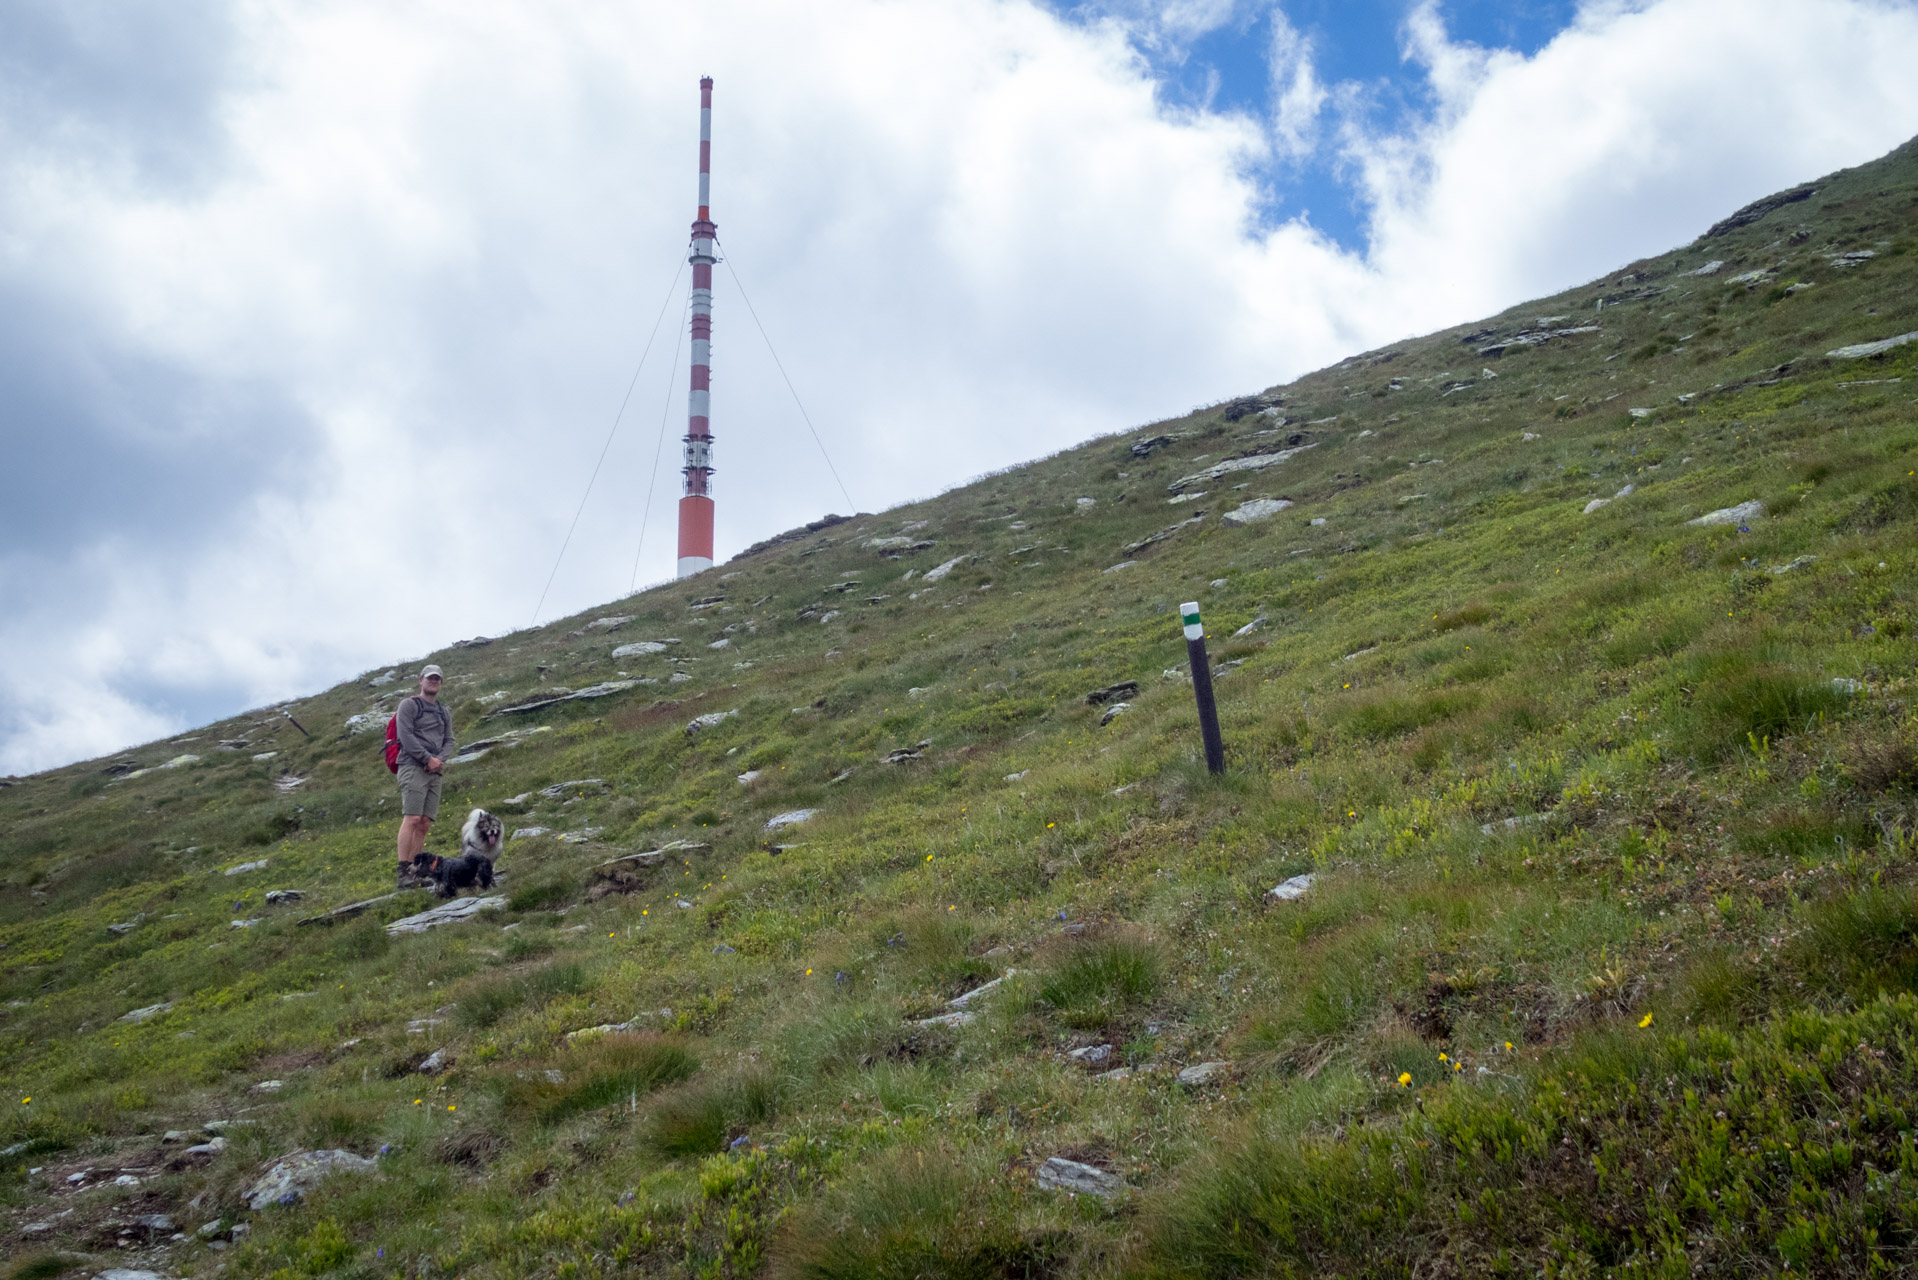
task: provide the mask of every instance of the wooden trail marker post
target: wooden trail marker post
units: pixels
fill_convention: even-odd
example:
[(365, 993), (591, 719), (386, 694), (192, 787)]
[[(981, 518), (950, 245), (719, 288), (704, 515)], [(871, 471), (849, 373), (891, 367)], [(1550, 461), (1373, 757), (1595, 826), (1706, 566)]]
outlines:
[(1223, 743), (1219, 727), (1205, 640), (1198, 602), (1186, 602), (1180, 608), (1184, 636), (1187, 642), (1189, 664), (1204, 744), (1207, 767), (1211, 774), (1222, 774), (1225, 768)]

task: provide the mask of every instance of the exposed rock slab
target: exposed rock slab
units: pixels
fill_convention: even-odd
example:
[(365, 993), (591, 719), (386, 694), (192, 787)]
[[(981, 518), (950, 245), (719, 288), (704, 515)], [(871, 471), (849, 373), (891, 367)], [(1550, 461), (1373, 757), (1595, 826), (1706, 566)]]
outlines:
[(1685, 522), (1693, 526), (1709, 526), (1740, 523), (1763, 516), (1765, 508), (1761, 500), (1752, 500), (1730, 507), (1716, 510)]
[(1122, 1192), (1125, 1184), (1119, 1177), (1089, 1165), (1062, 1157), (1054, 1156), (1047, 1159), (1038, 1171), (1036, 1180), (1041, 1188), (1077, 1194), (1109, 1198)]
[(1317, 447), (1315, 442), (1275, 451), (1230, 459), (1174, 481), (1167, 489), (1175, 493), (1197, 485), (1201, 485), (1233, 472), (1262, 470), (1282, 463), (1310, 448)]
[(1222, 523), (1230, 527), (1244, 527), (1270, 518), (1294, 505), (1290, 500), (1257, 498), (1245, 503), (1222, 517)]
[(258, 1212), (276, 1204), (293, 1203), (311, 1191), (325, 1178), (334, 1174), (367, 1175), (377, 1170), (377, 1161), (335, 1149), (299, 1152), (275, 1162), (269, 1171), (241, 1194), (251, 1210)]
[(507, 902), (503, 894), (490, 897), (458, 899), (435, 907), (427, 911), (389, 923), (385, 928), (389, 936), (397, 936), (422, 933), (439, 926), (467, 921), (481, 912), (503, 908)]
[(1310, 889), (1316, 877), (1311, 872), (1292, 877), (1282, 882), (1267, 892), (1267, 897), (1279, 901), (1292, 901), (1303, 897)]
[(1877, 341), (1851, 345), (1832, 350), (1827, 353), (1830, 358), (1841, 359), (1851, 359), (1864, 358), (1882, 354), (1904, 344), (1918, 341), (1918, 330)]

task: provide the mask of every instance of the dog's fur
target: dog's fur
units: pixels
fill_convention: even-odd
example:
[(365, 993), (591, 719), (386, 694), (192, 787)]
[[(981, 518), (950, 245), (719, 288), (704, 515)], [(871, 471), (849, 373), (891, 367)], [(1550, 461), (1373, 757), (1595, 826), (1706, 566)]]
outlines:
[(503, 824), (500, 818), (481, 808), (474, 808), (462, 828), (460, 854), (457, 858), (431, 857), (425, 859), (424, 873), (433, 880), (435, 894), (442, 898), (452, 898), (460, 888), (491, 889), (494, 881), (493, 866), (503, 840)]

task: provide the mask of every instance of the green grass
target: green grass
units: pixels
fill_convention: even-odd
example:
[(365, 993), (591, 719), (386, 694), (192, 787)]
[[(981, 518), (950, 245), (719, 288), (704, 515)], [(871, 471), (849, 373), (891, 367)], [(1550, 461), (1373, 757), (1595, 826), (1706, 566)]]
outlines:
[[(230, 1249), (168, 1244), (157, 1270), (271, 1276), (957, 1275), (1852, 1274), (1910, 1267), (1913, 994), (1918, 988), (1918, 346), (1842, 364), (1823, 351), (1918, 327), (1918, 148), (1908, 147), (1751, 226), (1496, 317), (1359, 356), (1268, 393), (1277, 415), (1208, 407), (804, 536), (589, 613), (438, 655), (463, 739), (512, 737), (447, 776), (447, 814), (478, 804), (550, 834), (507, 843), (503, 908), (453, 929), (389, 938), (384, 925), (430, 904), (417, 893), (331, 926), (299, 920), (389, 892), (396, 803), (376, 742), (398, 688), (355, 679), (289, 705), (313, 738), (255, 712), (123, 754), (153, 771), (131, 779), (88, 761), (0, 788), (0, 1147), (0, 1205), (27, 1223), (74, 1207), (36, 1247), (95, 1267), (121, 1206), (252, 1225)], [(277, 1155), (315, 1145), (380, 1155), (380, 1174), (253, 1216), (237, 1195)], [(1229, 771), (1204, 770), (1176, 606), (1203, 606)], [(1316, 447), (1196, 502), (1168, 505), (1173, 480), (1304, 432)], [(1601, 331), (1491, 357), (1471, 335), (1576, 313)], [(1041, 1190), (1035, 1172), (1053, 1155), (1097, 1165), (1128, 1188), (1113, 1202)], [(622, 678), (653, 683), (531, 714), (493, 714), (540, 692)], [(237, 1117), (224, 1153), (178, 1163), (161, 1134)], [(64, 1176), (84, 1168), (155, 1168), (140, 1188), (66, 1193)], [(1778, 301), (1724, 280), (1762, 264), (1820, 287)], [(1289, 497), (1295, 507), (1243, 530), (1216, 517), (1250, 496)], [(917, 523), (932, 548), (892, 559), (867, 543)], [(1124, 680), (1141, 687), (1110, 725), (1084, 696)], [(1756, 497), (1768, 510), (1746, 528), (1686, 522)], [(1224, 1081), (1189, 1089), (1175, 1072), (1203, 1060), (1232, 1064)], [(1824, 253), (1884, 243), (1880, 256), (1841, 273)], [(616, 645), (670, 636), (670, 653), (613, 659)], [(1136, 553), (1123, 549), (1199, 510), (1206, 518)], [(1310, 871), (1310, 892), (1283, 903), (1266, 891)], [(1117, 1053), (1095, 1069), (1068, 1054), (1104, 1043)], [(1006, 976), (953, 1021), (950, 1001)], [(809, 822), (768, 832), (769, 817), (805, 807)]]

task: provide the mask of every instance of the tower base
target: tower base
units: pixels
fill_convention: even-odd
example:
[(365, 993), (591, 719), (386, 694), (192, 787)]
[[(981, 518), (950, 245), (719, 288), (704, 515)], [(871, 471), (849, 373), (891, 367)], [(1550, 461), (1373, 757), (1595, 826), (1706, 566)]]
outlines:
[(677, 562), (677, 577), (683, 579), (707, 570), (713, 567), (714, 561), (710, 557), (694, 556), (681, 556)]

